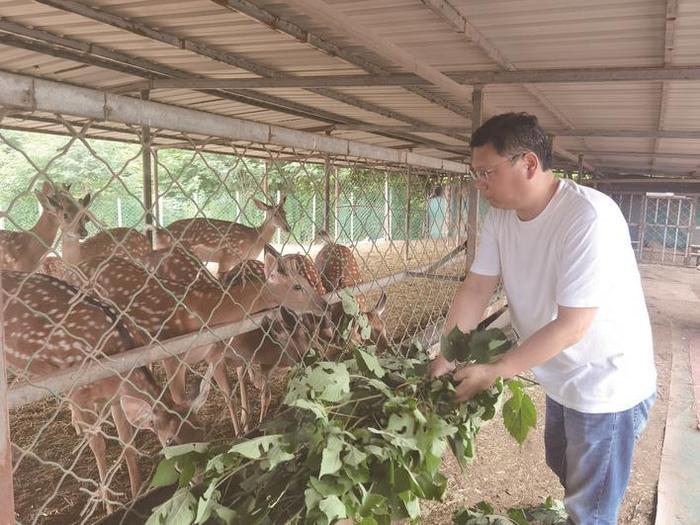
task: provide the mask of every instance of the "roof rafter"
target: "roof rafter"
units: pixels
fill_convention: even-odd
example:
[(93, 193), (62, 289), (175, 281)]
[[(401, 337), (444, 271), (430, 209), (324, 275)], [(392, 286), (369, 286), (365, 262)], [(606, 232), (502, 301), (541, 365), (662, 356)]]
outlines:
[[(675, 44), (675, 24), (678, 14), (678, 0), (666, 0), (665, 23), (664, 46), (664, 66), (671, 65), (673, 58), (673, 52)], [(659, 111), (656, 126), (657, 130), (662, 130), (665, 122), (669, 87), (669, 82), (664, 81), (661, 87)], [(660, 145), (660, 138), (655, 138), (652, 150), (655, 155)], [(654, 155), (651, 160), (650, 172), (654, 173), (656, 158)]]
[[(465, 39), (479, 48), (500, 67), (509, 71), (513, 71), (517, 69), (515, 65), (465, 17), (448, 0), (421, 0), (428, 8), (447, 22), (458, 32), (464, 35)], [(534, 97), (561, 122), (572, 129), (574, 125), (564, 113), (560, 110), (538, 89), (534, 85), (523, 84), (523, 88)], [(553, 146), (554, 152), (570, 160), (578, 160), (578, 156), (561, 147)], [(588, 169), (594, 171), (594, 167), (585, 161), (583, 165)]]
[[(352, 53), (317, 35), (296, 23), (281, 18), (247, 0), (211, 0), (224, 7), (234, 10), (268, 26), (274, 30), (281, 32), (299, 41), (331, 56), (337, 57), (370, 73), (378, 75), (386, 75), (390, 72), (385, 68), (359, 55)], [(407, 90), (434, 104), (438, 105), (455, 113), (470, 120), (470, 113), (466, 109), (446, 98), (418, 86), (404, 86)]]
[[(0, 20), (0, 30), (6, 33), (0, 35), (0, 43), (49, 55), (67, 59), (80, 63), (104, 68), (140, 77), (151, 78), (191, 78), (190, 72), (152, 62), (93, 44), (86, 43), (34, 28), (29, 28), (7, 20)], [(263, 93), (249, 90), (239, 90), (235, 92), (215, 90), (199, 90), (212, 96), (244, 103), (249, 105), (333, 124), (363, 124), (361, 121)], [(429, 147), (460, 154), (459, 150), (439, 142), (413, 135), (404, 135), (401, 130), (396, 133), (387, 132), (387, 137), (413, 143), (418, 142)]]
[[(146, 89), (242, 89), (288, 88), (358, 87), (401, 87), (429, 85), (429, 82), (414, 74), (399, 73), (386, 75), (342, 75), (280, 76), (265, 78), (206, 78), (196, 77), (177, 79), (158, 79), (129, 83), (114, 89), (113, 92), (128, 92)], [(680, 67), (587, 68), (583, 69), (557, 69), (498, 71), (475, 71), (459, 73), (448, 73), (447, 76), (460, 83), (470, 85), (540, 83), (601, 82), (679, 80), (700, 81), (700, 66), (684, 66)]]
[[(279, 71), (236, 54), (226, 51), (163, 31), (154, 29), (146, 25), (108, 12), (103, 9), (96, 9), (72, 0), (35, 0), (42, 4), (79, 15), (154, 40), (207, 57), (218, 62), (225, 63), (244, 70), (266, 77), (274, 77), (279, 75)], [(337, 100), (346, 104), (396, 120), (402, 121), (410, 124), (416, 124), (420, 121), (393, 111), (363, 101), (355, 97), (325, 89), (321, 92), (313, 91), (323, 96)], [(462, 140), (460, 137), (452, 137)]]

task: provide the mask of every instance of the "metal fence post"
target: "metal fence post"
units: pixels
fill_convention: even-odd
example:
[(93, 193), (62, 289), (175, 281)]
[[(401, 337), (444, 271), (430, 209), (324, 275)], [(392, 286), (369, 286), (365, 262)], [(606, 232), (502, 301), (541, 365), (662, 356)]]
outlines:
[(4, 342), (4, 294), (2, 290), (2, 275), (0, 271), (0, 322), (0, 367), (0, 523), (5, 524), (15, 523), (14, 506), (13, 475), (8, 402), (7, 397), (8, 384), (7, 379)]
[(410, 234), (410, 224), (411, 210), (410, 206), (411, 202), (411, 169), (408, 165), (406, 172), (406, 205), (405, 228), (405, 233), (404, 258), (407, 262), (409, 258)]
[[(478, 213), (478, 205), (479, 193), (473, 181), (470, 182), (468, 194), (468, 211), (467, 241), (466, 256), (466, 268), (465, 272), (468, 273), (476, 253)], [(481, 117), (483, 101), (483, 91), (481, 86), (474, 86), (472, 97), (472, 134), (481, 126)]]

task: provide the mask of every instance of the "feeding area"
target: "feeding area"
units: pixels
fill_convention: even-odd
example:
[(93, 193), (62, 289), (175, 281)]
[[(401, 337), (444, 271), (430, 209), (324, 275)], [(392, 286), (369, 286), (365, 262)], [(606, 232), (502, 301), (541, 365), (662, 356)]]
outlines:
[[(489, 202), (476, 186), (469, 145), (472, 134), (491, 116), (508, 111), (532, 113), (550, 136), (555, 176), (600, 190), (617, 204), (627, 224), (652, 324), (659, 396), (636, 452), (619, 524), (692, 523), (696, 512), (700, 366), (700, 142), (699, 55), (700, 11), (691, 0), (575, 3), (381, 0), (372, 2), (306, 0), (293, 2), (218, 0), (136, 2), (0, 1), (0, 448), (0, 524), (116, 523), (482, 523), (501, 514), (516, 523), (564, 523), (561, 484), (544, 462), (545, 393), (529, 373), (497, 384), (468, 403), (456, 404), (451, 379), (429, 380), (430, 361), (439, 350), (448, 309), (477, 252)], [(441, 341), (463, 363), (489, 363), (514, 346), (506, 291), (499, 285), (483, 313), (478, 334)], [(549, 28), (532, 35), (532, 24)]]

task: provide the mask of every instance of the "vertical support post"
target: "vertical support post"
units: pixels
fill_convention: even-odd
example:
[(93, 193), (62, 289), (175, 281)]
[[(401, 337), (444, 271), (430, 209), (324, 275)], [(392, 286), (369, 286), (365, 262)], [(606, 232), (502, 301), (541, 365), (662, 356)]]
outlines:
[(264, 160), (264, 169), (262, 185), (264, 194), (266, 199), (268, 198), (269, 184), (269, 172), (270, 164), (268, 160)]
[(644, 253), (644, 241), (647, 215), (648, 199), (645, 193), (642, 196), (641, 213), (638, 239), (639, 237), (638, 256), (638, 261), (642, 262), (643, 257)]
[(325, 230), (328, 235), (330, 235), (330, 182), (331, 170), (332, 170), (330, 158), (327, 154), (324, 157), (325, 168), (324, 185), (324, 207), (323, 211), (324, 215), (323, 229)]
[(243, 207), (241, 204), (240, 190), (236, 190), (235, 194), (236, 206), (236, 215), (235, 220), (236, 222), (240, 222), (240, 218), (242, 214), (242, 211)]
[[(142, 126), (142, 138), (143, 142), (142, 147), (143, 183), (143, 194), (145, 214), (146, 235), (149, 241), (149, 243), (153, 248), (153, 212), (152, 189), (152, 179), (151, 138), (151, 132), (149, 126)], [(141, 90), (141, 96), (142, 100), (148, 100), (150, 95), (148, 90)]]
[(162, 202), (160, 197), (159, 188), (158, 158), (158, 151), (157, 149), (153, 151), (153, 163), (152, 161), (153, 169), (153, 184), (155, 200), (154, 203), (155, 220), (156, 224), (163, 228), (164, 224), (162, 221)]
[(584, 165), (583, 167), (584, 155), (579, 153), (578, 158), (578, 184), (581, 184), (583, 180), (583, 173)]
[[(8, 388), (4, 342), (4, 294), (0, 293), (0, 329), (0, 523), (10, 524), (15, 523), (14, 506), (13, 477), (9, 413), (7, 394)], [(0, 290), (2, 290), (2, 276), (0, 272)]]
[(407, 165), (406, 174), (406, 204), (405, 227), (404, 259), (407, 263), (409, 259), (410, 247), (410, 242), (411, 238), (410, 233), (411, 203), (411, 167)]
[(339, 181), (338, 170), (334, 170), (334, 185), (335, 183), (334, 192), (335, 199), (334, 202), (334, 210), (335, 214), (334, 221), (334, 237), (335, 241), (340, 240), (341, 227), (340, 226), (340, 185)]
[(385, 205), (384, 214), (384, 238), (387, 240), (391, 240), (390, 208), (390, 202), (389, 183), (388, 172), (385, 173), (384, 190), (384, 201)]
[[(278, 245), (281, 244), (281, 229), (277, 227), (276, 234), (276, 240)], [(281, 199), (281, 194), (280, 190), (276, 190), (276, 195), (275, 204), (279, 204)]]
[(693, 244), (696, 230), (697, 226), (697, 214), (698, 206), (700, 203), (700, 199), (696, 196), (690, 202), (690, 218), (688, 232), (688, 237), (686, 245), (685, 260), (685, 266), (692, 266), (691, 259), (691, 245)]
[(457, 213), (457, 224), (456, 241), (456, 245), (461, 244), (462, 240), (462, 234), (463, 226), (462, 228), (463, 212), (462, 208), (463, 206), (462, 198), (463, 200), (463, 178), (460, 174), (459, 179), (458, 187), (457, 206), (458, 206)]
[(314, 193), (312, 197), (312, 213), (311, 236), (311, 241), (315, 240), (316, 234), (316, 225), (317, 207), (317, 203), (316, 194), (314, 188)]
[[(467, 246), (466, 251), (466, 266), (465, 273), (468, 273), (476, 253), (478, 213), (478, 205), (479, 193), (473, 180), (469, 183), (468, 202)], [(472, 95), (472, 134), (479, 128), (481, 124), (483, 100), (483, 90), (482, 86), (474, 85)]]
[(351, 244), (354, 240), (354, 216), (355, 212), (354, 201), (354, 191), (351, 191), (350, 196), (350, 242)]
[(122, 204), (121, 198), (117, 196), (117, 223), (118, 227), (122, 227), (123, 225)]

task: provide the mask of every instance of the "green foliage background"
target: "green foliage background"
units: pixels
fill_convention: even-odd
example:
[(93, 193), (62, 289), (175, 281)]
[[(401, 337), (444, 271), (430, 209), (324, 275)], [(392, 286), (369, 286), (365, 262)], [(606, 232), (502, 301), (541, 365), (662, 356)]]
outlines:
[[(0, 205), (4, 219), (3, 229), (30, 229), (38, 218), (38, 207), (33, 192), (39, 189), (46, 177), (55, 183), (71, 183), (73, 195), (80, 196), (88, 192), (93, 195), (91, 210), (103, 223), (103, 227), (117, 227), (119, 222), (118, 209), (121, 204), (122, 226), (143, 227), (144, 219), (141, 149), (138, 145), (96, 140), (86, 143), (66, 137), (2, 130), (0, 136)], [(262, 184), (265, 168), (263, 161), (247, 157), (197, 152), (178, 149), (164, 149), (157, 152), (158, 191), (162, 202), (162, 223), (166, 225), (178, 219), (199, 215), (257, 225), (262, 219), (262, 214), (252, 202), (252, 198), (264, 199)], [(337, 169), (340, 192), (337, 221), (332, 219), (331, 234), (337, 228), (337, 237), (343, 242), (384, 237), (384, 170), (341, 167)], [(270, 195), (275, 198), (278, 191), (288, 194), (286, 210), (293, 233), (287, 238), (274, 239), (279, 242), (309, 242), (315, 230), (323, 227), (323, 166), (309, 163), (290, 162), (272, 164), (268, 176)], [(446, 205), (428, 207), (431, 186), (436, 180), (414, 175), (411, 191), (410, 239), (442, 234)], [(406, 179), (403, 173), (394, 172), (389, 176), (391, 227), (395, 239), (405, 239)], [(333, 187), (331, 188), (331, 217), (336, 209)]]

